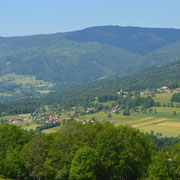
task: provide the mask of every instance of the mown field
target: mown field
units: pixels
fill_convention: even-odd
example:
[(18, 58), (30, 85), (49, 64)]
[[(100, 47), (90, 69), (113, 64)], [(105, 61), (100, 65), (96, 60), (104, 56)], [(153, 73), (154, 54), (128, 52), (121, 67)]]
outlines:
[[(89, 121), (92, 119), (94, 119), (101, 122), (103, 121), (115, 123), (113, 124), (117, 125), (126, 124), (139, 129), (144, 132), (152, 133), (150, 132), (153, 131), (155, 135), (157, 133), (162, 133), (163, 136), (175, 137), (180, 135), (180, 108), (176, 108), (175, 106), (176, 106), (177, 103), (173, 103), (174, 107), (152, 107), (153, 111), (156, 110), (156, 113), (152, 112), (150, 114), (148, 110), (147, 109), (147, 113), (133, 113), (129, 116), (124, 116), (122, 111), (118, 114), (112, 114), (110, 119), (108, 116), (108, 113), (103, 112), (92, 114), (86, 114), (75, 119), (78, 121), (85, 121), (83, 120)], [(161, 104), (166, 103), (171, 103), (170, 99), (172, 98), (173, 93), (163, 93), (161, 94), (156, 94), (154, 98), (154, 100), (160, 102)], [(55, 127), (57, 128), (52, 128), (44, 131), (45, 133), (49, 133), (57, 131), (59, 127)], [(107, 102), (103, 105), (110, 105), (113, 103), (111, 102)], [(176, 115), (174, 115), (174, 112), (176, 112)]]
[[(129, 116), (123, 116), (121, 111), (120, 114), (112, 114), (110, 119), (109, 117), (108, 119), (108, 114), (103, 112), (94, 114), (90, 114), (77, 118), (80, 120), (90, 120), (94, 118), (98, 121), (106, 121), (113, 122), (115, 125), (126, 124), (139, 129), (144, 132), (148, 132), (149, 134), (152, 130), (155, 133), (162, 133), (162, 135), (171, 137), (175, 137), (180, 135), (180, 108), (176, 108), (177, 103), (173, 103), (174, 107), (154, 107), (151, 109), (156, 110), (156, 113), (152, 112), (150, 114), (147, 109), (147, 113), (134, 113)], [(156, 94), (154, 98), (155, 101), (161, 103), (161, 106), (163, 103), (168, 104), (166, 103), (171, 103), (171, 98), (174, 93), (163, 93), (159, 94)], [(106, 105), (110, 105), (110, 103), (106, 103)], [(173, 115), (175, 111), (176, 115)]]
[[(113, 122), (115, 125), (126, 124), (139, 129), (144, 132), (149, 132), (153, 131), (157, 133), (161, 132), (164, 136), (170, 136), (174, 137), (180, 135), (180, 109), (175, 108), (160, 108), (156, 108), (157, 113), (136, 113), (132, 114), (129, 116), (123, 116), (121, 112), (121, 114), (115, 114), (111, 115), (111, 118), (108, 118), (108, 115), (105, 113), (99, 113), (86, 115), (82, 117), (79, 117), (80, 120), (91, 120), (94, 116), (96, 120), (101, 121), (106, 121)], [(177, 115), (173, 115), (173, 113), (174, 109), (176, 109), (176, 111)]]
[(171, 92), (173, 93), (163, 93), (155, 94), (154, 100), (159, 102), (162, 103), (169, 103), (172, 96), (175, 92)]

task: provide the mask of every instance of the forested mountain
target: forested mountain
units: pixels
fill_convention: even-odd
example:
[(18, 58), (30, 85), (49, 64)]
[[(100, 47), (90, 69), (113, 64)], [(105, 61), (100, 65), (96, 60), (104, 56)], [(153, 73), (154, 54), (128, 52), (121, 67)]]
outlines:
[(154, 68), (150, 68), (143, 71), (137, 73), (133, 75), (125, 76), (124, 77), (120, 76), (115, 78), (110, 78), (98, 80), (95, 81), (87, 84), (76, 86), (68, 89), (62, 90), (62, 91), (55, 94), (50, 95), (45, 99), (42, 100), (50, 103), (54, 102), (55, 103), (70, 104), (73, 106), (83, 101), (83, 102), (87, 102), (93, 98), (99, 95), (112, 93), (116, 93), (117, 91), (122, 89), (126, 91), (142, 90), (147, 88), (151, 89), (155, 88), (159, 88), (163, 86), (167, 86), (171, 88), (173, 88), (180, 87), (180, 60), (176, 61), (168, 64), (161, 67)]
[(180, 30), (176, 29), (140, 28), (136, 27), (103, 26), (105, 27), (93, 27), (79, 31), (64, 33), (60, 33), (45, 35), (39, 35), (19, 37), (0, 37), (0, 75), (4, 75), (9, 73), (13, 73), (25, 75), (32, 75), (39, 79), (50, 81), (60, 84), (60, 88), (83, 83), (90, 82), (97, 79), (114, 76), (131, 74), (144, 69), (150, 66), (159, 66), (175, 60), (180, 57)]
[[(40, 40), (40, 42), (29, 47), (21, 46), (17, 49), (11, 50), (7, 52), (1, 51), (0, 60), (0, 65), (1, 75), (12, 72), (19, 74), (33, 75), (40, 79), (59, 82), (63, 85), (68, 85), (87, 82), (96, 79), (106, 76), (121, 74), (131, 73), (136, 71), (140, 69), (140, 65), (142, 60), (140, 56), (131, 53), (125, 50), (97, 43), (83, 43), (83, 44), (70, 41), (63, 38), (57, 41), (56, 39), (52, 40), (54, 42), (48, 42), (48, 40)], [(132, 64), (135, 60), (135, 68), (132, 68)]]
[(180, 57), (180, 43), (178, 40), (178, 42), (165, 46), (164, 46), (161, 48), (154, 51), (146, 56), (145, 55), (146, 61), (146, 66), (162, 65), (172, 61), (173, 60), (178, 60)]
[(68, 38), (74, 41), (81, 42), (97, 42), (114, 46), (125, 49), (136, 54), (140, 54), (142, 55), (147, 54), (152, 51), (176, 42), (180, 40), (180, 30), (178, 29), (173, 29), (151, 28), (129, 27), (111, 26), (103, 26), (99, 27), (93, 27), (78, 31), (74, 32), (68, 34)]

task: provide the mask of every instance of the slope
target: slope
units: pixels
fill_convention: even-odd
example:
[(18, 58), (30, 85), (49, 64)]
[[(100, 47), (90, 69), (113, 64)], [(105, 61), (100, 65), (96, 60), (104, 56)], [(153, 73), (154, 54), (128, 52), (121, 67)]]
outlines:
[(121, 48), (123, 48), (131, 52), (143, 55), (147, 54), (155, 50), (167, 45), (180, 41), (180, 30), (178, 29), (153, 28), (130, 27), (112, 26), (102, 26), (100, 27), (92, 27), (82, 30), (74, 32), (69, 33), (67, 36), (68, 39), (79, 42), (97, 42), (114, 46)]
[[(86, 82), (103, 77), (136, 72), (137, 70), (141, 69), (142, 57), (138, 55), (129, 52), (123, 49), (118, 48), (93, 42), (91, 43), (79, 43), (67, 40), (61, 35), (57, 35), (57, 38), (53, 37), (48, 40), (48, 38), (41, 38), (37, 36), (37, 40), (34, 36), (29, 42), (27, 36), (23, 43), (21, 40), (17, 46), (15, 42), (7, 43), (2, 48), (2, 42), (0, 53), (0, 74), (3, 75), (8, 73), (12, 73), (30, 75), (36, 76), (39, 79), (54, 81), (59, 83), (63, 86), (82, 83)], [(132, 68), (132, 63), (136, 66)]]
[(131, 74), (144, 69), (150, 66), (159, 66), (175, 60), (180, 57), (180, 30), (176, 29), (141, 28), (135, 27), (104, 26), (106, 27), (94, 27), (79, 31), (66, 33), (60, 33), (45, 35), (39, 35), (19, 37), (12, 37), (6, 38), (0, 37), (0, 76), (11, 73), (34, 76), (38, 79), (55, 83), (60, 85), (59, 88), (68, 87), (74, 85), (90, 82), (98, 79), (115, 76)]
[(171, 62), (180, 58), (180, 41), (177, 42), (166, 46), (163, 46), (163, 47), (156, 50), (144, 57), (145, 59), (146, 66), (153, 66), (160, 65), (158, 66)]
[(99, 95), (104, 94), (115, 93), (119, 90), (123, 89), (128, 91), (135, 90), (140, 90), (144, 89), (149, 88), (149, 89), (158, 88), (162, 86), (168, 86), (172, 88), (179, 87), (180, 87), (180, 60), (168, 64), (161, 67), (155, 68), (150, 68), (144, 71), (136, 73), (137, 74), (121, 77), (112, 78), (97, 80), (95, 81), (87, 84), (81, 85), (71, 88), (63, 90), (55, 94), (53, 94), (49, 96), (45, 99), (45, 101), (50, 103), (54, 102), (55, 103), (70, 104), (73, 106), (83, 101), (84, 103)]

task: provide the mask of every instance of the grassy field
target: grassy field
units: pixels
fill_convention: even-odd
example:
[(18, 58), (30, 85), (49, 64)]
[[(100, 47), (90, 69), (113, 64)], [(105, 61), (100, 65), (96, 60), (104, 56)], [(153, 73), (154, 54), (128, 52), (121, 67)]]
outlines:
[(177, 92), (172, 92), (170, 93), (163, 93), (155, 94), (154, 100), (159, 102), (162, 103), (170, 103), (170, 102), (172, 95), (176, 93)]
[[(163, 136), (174, 137), (179, 136), (180, 134), (180, 108), (160, 107), (155, 107), (155, 108), (157, 113), (134, 113), (129, 116), (124, 116), (121, 110), (120, 114), (112, 114), (110, 119), (109, 117), (108, 119), (108, 114), (104, 112), (97, 113), (93, 114), (86, 114), (75, 119), (78, 121), (82, 121), (84, 120), (89, 121), (93, 118), (94, 118), (98, 121), (102, 122), (104, 121), (108, 122), (112, 122), (117, 126), (122, 124), (126, 124), (132, 126), (132, 127), (140, 129), (141, 131), (151, 133), (149, 132), (154, 131), (154, 133), (159, 133), (161, 132)], [(45, 133), (50, 133), (55, 132), (61, 127), (56, 127), (42, 131)], [(35, 128), (32, 123), (30, 126), (23, 128), (29, 129), (33, 129)], [(176, 115), (173, 114), (174, 111), (176, 111)]]
[(2, 178), (4, 177), (0, 176), (0, 180), (11, 180), (13, 179)]
[(38, 125), (34, 122), (31, 120), (26, 120), (28, 121), (18, 122), (14, 124), (18, 126), (19, 126), (24, 129), (30, 131), (28, 130), (32, 130), (30, 129), (34, 130), (36, 129), (36, 127), (40, 126)]
[[(111, 122), (113, 121), (116, 126), (123, 124), (126, 124), (139, 129), (144, 132), (149, 132), (154, 131), (154, 133), (159, 133), (161, 132), (164, 136), (175, 137), (180, 135), (180, 109), (178, 109), (177, 114), (178, 115), (173, 115), (169, 109), (168, 108), (164, 108), (164, 113), (162, 109), (161, 108), (161, 112), (154, 113), (134, 113), (129, 116), (125, 116), (121, 114), (123, 113), (117, 114), (112, 114), (110, 119), (109, 117), (108, 119), (108, 114), (103, 112), (93, 114), (89, 114), (76, 118), (77, 121), (84, 121), (82, 120), (90, 121), (93, 117), (98, 121), (103, 122), (101, 121)], [(20, 126), (24, 129), (29, 130), (33, 129), (34, 131), (38, 125), (30, 120), (22, 122), (20, 122), (16, 123), (16, 125)], [(57, 132), (60, 127), (60, 126), (56, 127), (55, 127), (42, 131), (47, 134), (50, 133)], [(166, 110), (168, 109), (169, 111)]]
[(12, 73), (7, 75), (1, 76), (0, 77), (0, 83), (2, 80), (2, 82), (6, 81), (4, 82), (9, 81), (7, 82), (15, 84), (20, 85), (18, 84), (25, 85), (30, 84), (34, 86), (41, 87), (47, 86), (52, 87), (53, 85), (52, 83), (46, 82), (42, 80), (37, 80), (36, 77), (27, 75), (18, 75), (14, 73)]
[(20, 75), (13, 73), (10, 74), (2, 76), (0, 76), (0, 82), (10, 86), (13, 85), (18, 85), (18, 87), (15, 87), (12, 91), (12, 89), (8, 91), (0, 93), (0, 96), (4, 96), (9, 97), (26, 93), (31, 93), (33, 89), (33, 93), (34, 92), (42, 94), (40, 95), (47, 94), (52, 91), (51, 89), (55, 84), (41, 80), (36, 79), (36, 77), (34, 76), (24, 75)]
[(38, 92), (41, 94), (47, 94), (51, 92), (50, 90), (39, 90)]
[[(108, 114), (101, 112), (102, 113), (90, 114), (79, 117), (79, 120), (85, 120), (89, 121), (90, 120), (94, 117), (96, 120), (101, 121), (111, 121), (115, 122), (115, 126), (116, 125), (126, 124), (139, 129), (144, 132), (148, 132), (155, 131), (153, 132), (158, 133), (160, 132), (165, 136), (175, 137), (180, 135), (180, 108), (170, 107), (154, 107), (151, 109), (156, 110), (157, 113), (134, 113), (130, 115), (132, 116), (123, 116), (121, 111), (120, 114), (115, 114), (111, 115), (111, 118), (108, 118)], [(154, 100), (161, 103), (161, 106), (163, 103), (168, 104), (166, 103), (171, 103), (171, 98), (174, 93), (161, 93), (159, 94), (155, 94)], [(110, 103), (106, 103), (106, 105), (110, 105)], [(173, 103), (175, 107), (177, 103)], [(176, 112), (176, 115), (174, 115), (174, 112)]]
[[(160, 133), (160, 132), (165, 136), (173, 137), (178, 136), (180, 135), (180, 108), (170, 107), (154, 107), (151, 109), (156, 110), (156, 114), (154, 111), (150, 113), (147, 109), (147, 113), (133, 113), (129, 116), (125, 116), (123, 115), (123, 111), (120, 111), (120, 114), (111, 114), (110, 118), (108, 117), (108, 113), (103, 112), (92, 114), (88, 114), (80, 116), (74, 119), (77, 121), (85, 121), (83, 120), (89, 121), (93, 118), (94, 119), (101, 122), (105, 121), (114, 123), (116, 125), (126, 124), (139, 129), (144, 132), (149, 132), (154, 131), (154, 133)], [(173, 94), (174, 93), (162, 93), (160, 94), (156, 94), (154, 98), (154, 100), (160, 102), (161, 104), (166, 103), (170, 103), (170, 100)], [(38, 125), (35, 123), (29, 120), (30, 121), (19, 122), (15, 124), (19, 126), (20, 126), (24, 129), (28, 130), (32, 129), (35, 130)], [(48, 134), (49, 133), (57, 132), (60, 127), (58, 126), (59, 127), (54, 127), (43, 131), (43, 132)], [(72, 108), (73, 109), (65, 113), (63, 110), (63, 115), (68, 116), (68, 114), (73, 114), (76, 109)], [(105, 102), (107, 103), (102, 105), (107, 105), (111, 106), (112, 102)], [(18, 116), (30, 117), (30, 113), (25, 115), (20, 115)], [(7, 116), (3, 118), (10, 119), (14, 117), (15, 116)], [(79, 110), (83, 110), (81, 106), (77, 108)], [(46, 106), (46, 110), (48, 110), (48, 106)]]
[[(156, 133), (162, 132), (161, 133), (165, 136), (172, 136), (172, 137), (180, 135), (180, 108), (157, 108), (157, 113), (135, 113), (130, 115), (132, 116), (123, 116), (121, 112), (121, 114), (113, 114), (111, 118), (108, 118), (108, 114), (104, 113), (99, 113), (86, 115), (78, 118), (81, 120), (85, 120), (90, 121), (94, 116), (96, 120), (101, 121), (114, 121), (116, 126), (117, 125), (126, 124), (139, 129), (144, 132), (151, 132), (152, 130)], [(175, 111), (176, 109), (177, 115), (173, 115), (173, 114), (174, 109)]]
[(48, 129), (41, 131), (46, 134), (47, 134), (51, 133), (56, 132), (62, 127), (59, 126), (58, 126)]
[[(112, 114), (110, 119), (109, 117), (108, 119), (108, 114), (103, 112), (92, 114), (83, 115), (75, 119), (78, 121), (84, 121), (82, 120), (90, 121), (94, 117), (97, 121), (104, 122), (102, 121), (111, 122), (113, 121), (116, 126), (124, 124), (140, 129), (141, 131), (151, 133), (149, 132), (154, 131), (154, 133), (159, 133), (161, 132), (163, 136), (174, 137), (179, 136), (180, 134), (180, 109), (176, 108), (177, 114), (178, 115), (173, 115), (171, 111), (175, 108), (172, 108), (172, 110), (167, 109), (169, 108), (164, 108), (164, 112), (161, 108), (161, 113), (160, 111), (159, 113), (157, 108), (157, 113), (134, 113), (129, 116), (126, 116), (122, 115), (122, 111), (120, 114)], [(42, 131), (45, 133), (52, 133), (58, 131), (59, 127), (56, 127)]]

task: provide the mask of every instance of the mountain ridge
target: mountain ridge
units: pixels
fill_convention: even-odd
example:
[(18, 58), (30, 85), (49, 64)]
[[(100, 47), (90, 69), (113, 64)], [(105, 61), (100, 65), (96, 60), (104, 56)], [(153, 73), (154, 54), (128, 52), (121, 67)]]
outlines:
[[(108, 26), (104, 26), (100, 27), (94, 27), (74, 32), (60, 33), (45, 35), (34, 35), (32, 36), (0, 38), (0, 76), (10, 73), (14, 73), (22, 75), (31, 75), (41, 80), (51, 81), (60, 84), (62, 88), (78, 84), (86, 83), (98, 79), (105, 77), (109, 77), (121, 75), (132, 74), (151, 66), (157, 67), (180, 58), (180, 30), (176, 29), (165, 29), (130, 27)], [(85, 42), (79, 42), (72, 39), (72, 35), (78, 39), (79, 37)], [(138, 49), (134, 49), (132, 53), (129, 49), (136, 47), (141, 48), (142, 52), (140, 54)], [(112, 43), (121, 43), (122, 47), (118, 47)], [(86, 33), (90, 30), (91, 35), (85, 37)], [(118, 40), (123, 37), (123, 42)], [(110, 38), (112, 41), (108, 42)], [(113, 35), (116, 38), (112, 38)], [(97, 35), (97, 30), (99, 34)]]
[[(75, 41), (80, 42), (86, 42), (95, 41), (119, 47), (121, 48), (124, 47), (129, 51), (135, 53), (137, 53), (143, 55), (147, 54), (148, 53), (143, 50), (139, 49), (140, 48), (144, 49), (149, 52), (153, 50), (157, 49), (165, 45), (176, 42), (180, 39), (180, 31), (179, 29), (167, 28), (152, 28), (136, 27), (130, 26), (126, 27), (120, 26), (99, 26), (101, 27), (95, 26), (97, 27), (92, 27), (77, 31), (69, 33), (68, 38)], [(155, 47), (152, 46), (154, 43)], [(147, 46), (148, 47), (143, 47), (143, 46)], [(129, 46), (131, 47), (126, 47)]]
[(117, 77), (113, 78), (108, 78), (94, 81), (86, 84), (75, 86), (71, 88), (65, 89), (49, 95), (47, 95), (47, 97), (43, 99), (44, 102), (52, 104), (53, 103), (61, 104), (65, 104), (73, 106), (75, 106), (80, 103), (86, 103), (90, 101), (94, 98), (100, 95), (107, 94), (116, 94), (118, 90), (119, 92), (120, 90), (129, 91), (138, 91), (148, 89), (157, 89), (163, 86), (167, 86), (174, 89), (178, 87), (180, 87), (180, 58), (179, 60), (172, 62), (161, 67), (155, 67), (157, 68), (152, 67), (140, 72), (138, 72), (135, 74), (122, 77), (122, 76)]

